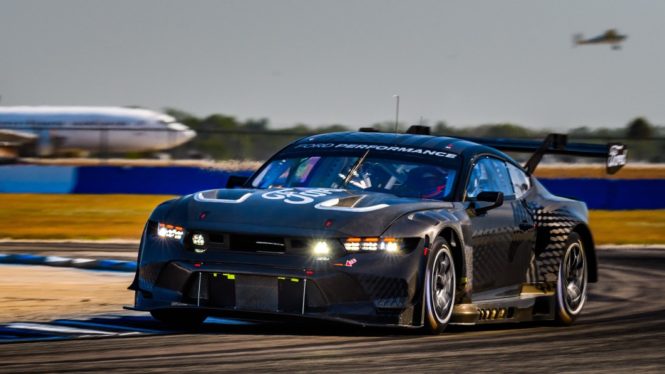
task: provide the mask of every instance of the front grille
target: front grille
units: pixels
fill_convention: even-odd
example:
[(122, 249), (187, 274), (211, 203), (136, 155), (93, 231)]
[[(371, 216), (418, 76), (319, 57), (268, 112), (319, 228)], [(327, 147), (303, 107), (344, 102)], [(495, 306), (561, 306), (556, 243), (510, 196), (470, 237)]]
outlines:
[(209, 242), (212, 244), (223, 246), (228, 240), (224, 234), (216, 233), (209, 233), (208, 238), (209, 236)]
[[(197, 230), (190, 230), (184, 239), (185, 247), (193, 252), (195, 248), (192, 243), (192, 236), (196, 234), (204, 234), (207, 238), (207, 242), (206, 249), (211, 252), (218, 251), (228, 251), (281, 254), (300, 255), (310, 256), (313, 247), (315, 243), (314, 239), (306, 238), (292, 238), (279, 236), (216, 232)], [(344, 253), (344, 249), (340, 241), (335, 240), (326, 240), (333, 248), (333, 257), (336, 257)]]
[(286, 248), (285, 240), (283, 237), (267, 236), (244, 235), (236, 234), (232, 234), (230, 237), (229, 249), (236, 251), (267, 252), (274, 253), (286, 253)]

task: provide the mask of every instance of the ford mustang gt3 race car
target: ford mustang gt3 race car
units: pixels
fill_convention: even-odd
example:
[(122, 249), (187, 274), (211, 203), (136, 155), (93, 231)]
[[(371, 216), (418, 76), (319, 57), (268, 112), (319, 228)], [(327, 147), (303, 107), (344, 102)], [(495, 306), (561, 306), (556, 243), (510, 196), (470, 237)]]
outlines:
[[(229, 188), (203, 191), (164, 202), (153, 211), (145, 227), (140, 246), (136, 276), (130, 288), (136, 292), (134, 310), (148, 311), (160, 322), (196, 325), (211, 315), (259, 319), (279, 317), (315, 318), (370, 325), (420, 327), (440, 333), (447, 325), (550, 320), (570, 325), (581, 312), (587, 297), (587, 282), (597, 282), (597, 261), (585, 203), (552, 195), (532, 174), (544, 153), (607, 158), (608, 173), (625, 165), (626, 148), (622, 145), (568, 144), (566, 135), (550, 134), (543, 142), (505, 139), (465, 139), (430, 136), (427, 128), (414, 126), (405, 135), (369, 131), (323, 134), (300, 139), (277, 153), (246, 180), (233, 179)], [(501, 151), (534, 152), (525, 167)]]

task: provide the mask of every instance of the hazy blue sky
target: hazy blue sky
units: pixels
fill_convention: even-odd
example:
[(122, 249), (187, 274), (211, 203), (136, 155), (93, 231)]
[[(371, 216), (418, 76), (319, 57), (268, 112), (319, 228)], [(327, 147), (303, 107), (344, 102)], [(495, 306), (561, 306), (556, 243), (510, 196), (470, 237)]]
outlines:
[[(266, 117), (277, 127), (301, 122), (314, 125), (339, 123), (357, 126), (394, 118), (394, 93), (401, 96), (401, 119), (414, 124), (422, 116), (431, 122), (443, 120), (454, 126), (508, 121), (531, 126), (563, 129), (582, 125), (620, 127), (636, 116), (645, 116), (656, 125), (665, 123), (665, 1), (534, 1), (266, 1), (62, 0), (56, 1), (0, 0), (0, 105), (139, 105), (155, 109), (172, 106), (201, 115), (224, 113), (243, 119)], [(607, 46), (572, 47), (572, 34), (579, 32), (593, 36), (613, 27), (630, 36), (621, 51), (613, 51)]]

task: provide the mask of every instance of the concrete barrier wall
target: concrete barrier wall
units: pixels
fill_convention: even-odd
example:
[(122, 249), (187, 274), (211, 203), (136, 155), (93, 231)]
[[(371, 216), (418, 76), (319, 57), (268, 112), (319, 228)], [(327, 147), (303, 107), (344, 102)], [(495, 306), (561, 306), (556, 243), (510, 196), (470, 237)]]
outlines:
[[(249, 175), (253, 172), (249, 170), (235, 172), (191, 167), (143, 167), (87, 166), (76, 167), (66, 166), (10, 165), (0, 166), (0, 193), (68, 193), (101, 194), (113, 193), (124, 194), (169, 194), (180, 195), (225, 186), (230, 175)], [(624, 210), (631, 209), (665, 209), (665, 179), (541, 179), (542, 183), (554, 194), (586, 201), (590, 209)]]

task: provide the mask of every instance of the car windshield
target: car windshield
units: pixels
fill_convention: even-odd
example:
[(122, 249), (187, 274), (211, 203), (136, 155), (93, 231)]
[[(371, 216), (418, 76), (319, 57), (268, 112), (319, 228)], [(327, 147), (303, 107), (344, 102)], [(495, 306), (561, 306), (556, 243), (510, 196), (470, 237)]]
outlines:
[(422, 162), (378, 157), (373, 157), (371, 153), (365, 153), (361, 155), (345, 156), (335, 156), (311, 155), (300, 157), (280, 158), (274, 159), (262, 168), (259, 174), (254, 177), (251, 182), (252, 187), (261, 189), (295, 187), (310, 187), (370, 191), (387, 193), (402, 197), (433, 199), (446, 199), (450, 197), (457, 171), (450, 167)]

